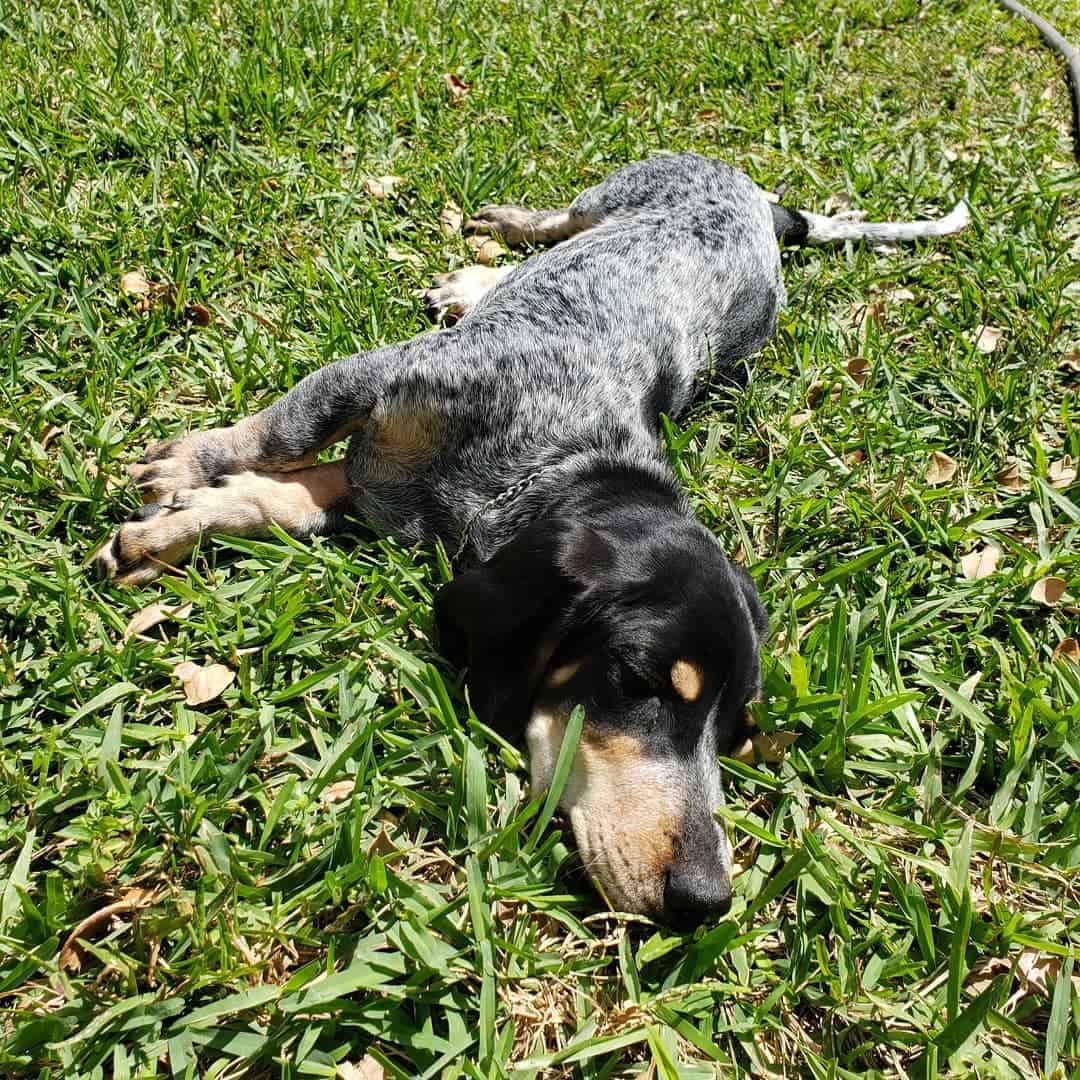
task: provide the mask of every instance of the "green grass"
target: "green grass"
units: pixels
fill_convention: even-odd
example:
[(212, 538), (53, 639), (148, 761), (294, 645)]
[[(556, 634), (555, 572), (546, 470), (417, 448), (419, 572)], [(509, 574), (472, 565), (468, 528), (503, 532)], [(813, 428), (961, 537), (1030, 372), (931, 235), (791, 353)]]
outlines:
[[(394, 1077), (616, 1076), (1080, 1076), (1080, 1002), (1070, 976), (1080, 932), (1080, 670), (1052, 653), (1076, 629), (1080, 594), (1080, 488), (1050, 486), (1054, 462), (1080, 457), (1075, 374), (1058, 366), (1080, 343), (1080, 177), (1070, 155), (1061, 67), (1027, 27), (988, 2), (791, 3), (413, 4), (406, 0), (91, 0), (0, 3), (0, 1073), (44, 1077), (344, 1076), (366, 1056)], [(760, 726), (795, 738), (784, 761), (728, 765), (728, 820), (742, 872), (731, 917), (690, 937), (600, 911), (554, 824), (538, 830), (519, 757), (468, 716), (459, 678), (431, 648), (429, 603), (445, 564), (387, 541), (208, 541), (186, 574), (137, 592), (97, 584), (88, 558), (136, 502), (122, 475), (145, 441), (255, 411), (323, 362), (416, 332), (418, 286), (470, 253), (438, 228), (441, 208), (496, 200), (558, 206), (618, 165), (663, 147), (722, 155), (811, 209), (840, 192), (875, 217), (942, 211), (966, 194), (977, 220), (959, 240), (888, 255), (858, 249), (786, 255), (791, 305), (746, 394), (715, 393), (668, 437), (700, 514), (751, 569), (772, 613)], [(237, 678), (217, 701), (189, 708), (171, 671), (183, 660), (225, 663)], [(187, 616), (125, 641), (128, 619), (151, 602), (192, 604)], [(146, 314), (119, 292), (120, 275), (136, 268), (172, 291)], [(989, 542), (1002, 550), (992, 575), (965, 581), (959, 560)], [(81, 920), (119, 902), (85, 930), (76, 972), (60, 950)], [(923, 474), (933, 451), (960, 464), (951, 482), (931, 487)], [(1052, 608), (1030, 598), (1034, 583), (1052, 574), (1070, 591)], [(1080, 9), (1057, 0), (1041, 7), (1078, 41)], [(405, 178), (391, 198), (374, 201), (362, 181), (386, 173)], [(972, 347), (981, 324), (1005, 330), (994, 353)], [(1017, 491), (994, 481), (1008, 460), (1019, 464)], [(857, 355), (870, 363), (861, 388), (844, 371)], [(470, 86), (455, 104), (442, 78), (450, 72)], [(878, 306), (860, 338), (858, 306)]]

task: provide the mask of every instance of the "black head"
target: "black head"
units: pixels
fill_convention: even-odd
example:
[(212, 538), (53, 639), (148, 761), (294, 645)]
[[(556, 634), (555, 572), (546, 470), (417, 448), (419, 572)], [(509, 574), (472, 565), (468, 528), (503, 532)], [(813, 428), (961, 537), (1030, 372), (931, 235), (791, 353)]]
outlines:
[(459, 576), (436, 596), (436, 614), (442, 647), (452, 661), (468, 665), (470, 697), (478, 717), (504, 735), (528, 743), (534, 789), (549, 786), (570, 711), (579, 703), (585, 707), (585, 723), (574, 767), (561, 799), (586, 867), (613, 906), (690, 926), (726, 910), (730, 901), (730, 853), (713, 811), (723, 799), (717, 758), (743, 733), (745, 706), (759, 688), (758, 642), (766, 621), (749, 576), (726, 559), (712, 534), (682, 511), (673, 495), (637, 493), (633, 498), (601, 499), (559, 511), (529, 526), (485, 564)]

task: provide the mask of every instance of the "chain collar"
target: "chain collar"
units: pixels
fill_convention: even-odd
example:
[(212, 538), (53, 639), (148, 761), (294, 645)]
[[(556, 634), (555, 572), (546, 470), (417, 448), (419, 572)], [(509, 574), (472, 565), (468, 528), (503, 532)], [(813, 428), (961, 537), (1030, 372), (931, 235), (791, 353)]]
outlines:
[(550, 466), (545, 466), (533, 472), (488, 501), (470, 517), (462, 532), (460, 543), (450, 559), (455, 564), (461, 557), (472, 538), (474, 529), (479, 520), (491, 510), (502, 507), (512, 502), (527, 490), (537, 480), (549, 471)]

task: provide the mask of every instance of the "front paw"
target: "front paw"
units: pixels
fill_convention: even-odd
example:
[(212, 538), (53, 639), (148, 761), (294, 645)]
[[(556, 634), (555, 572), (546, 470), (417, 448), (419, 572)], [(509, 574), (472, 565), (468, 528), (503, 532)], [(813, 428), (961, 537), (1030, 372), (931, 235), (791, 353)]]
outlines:
[(93, 564), (100, 577), (124, 585), (135, 586), (149, 583), (164, 573), (175, 569), (177, 564), (192, 550), (197, 536), (186, 535), (186, 531), (170, 527), (166, 519), (174, 513), (174, 508), (157, 502), (150, 502), (139, 508), (108, 542), (94, 554)]

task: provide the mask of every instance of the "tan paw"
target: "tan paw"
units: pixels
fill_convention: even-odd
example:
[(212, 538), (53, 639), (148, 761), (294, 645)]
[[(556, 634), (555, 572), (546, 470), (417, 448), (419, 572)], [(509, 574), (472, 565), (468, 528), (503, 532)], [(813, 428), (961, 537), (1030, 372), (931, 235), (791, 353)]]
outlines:
[(94, 556), (94, 565), (101, 576), (123, 585), (139, 585), (149, 583), (164, 573), (174, 570), (194, 549), (200, 534), (198, 523), (185, 508), (191, 493), (182, 491), (170, 497), (173, 506), (151, 501), (140, 508)]

